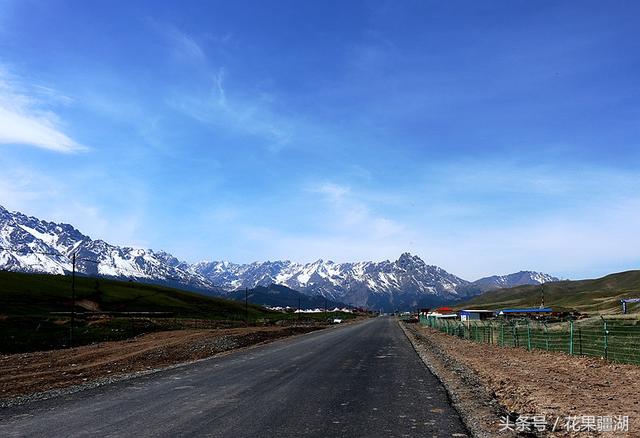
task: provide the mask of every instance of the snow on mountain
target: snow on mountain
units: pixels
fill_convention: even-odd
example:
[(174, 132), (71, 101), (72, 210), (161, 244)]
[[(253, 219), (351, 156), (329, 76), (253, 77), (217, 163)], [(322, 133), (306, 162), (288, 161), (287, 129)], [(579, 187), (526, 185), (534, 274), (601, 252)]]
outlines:
[(348, 303), (352, 305), (387, 308), (397, 306), (417, 305), (421, 302), (462, 298), (457, 289), (470, 283), (436, 266), (428, 265), (418, 257), (405, 252), (397, 261), (342, 263), (320, 260), (307, 264), (293, 263), (289, 261), (259, 262), (246, 265), (239, 265), (226, 262), (202, 262), (192, 266), (192, 271), (204, 276), (220, 287), (231, 290), (241, 288), (281, 284), (309, 295), (321, 295), (331, 299)]
[(523, 285), (531, 285), (547, 283), (547, 282), (560, 281), (558, 278), (543, 273), (531, 271), (521, 271), (516, 273), (500, 276), (495, 276), (485, 277), (475, 281), (471, 284), (476, 287), (481, 293), (489, 290), (503, 288), (508, 288)]
[(238, 289), (275, 284), (283, 285), (307, 295), (320, 295), (331, 300), (377, 309), (394, 310), (434, 305), (479, 294), (491, 289), (559, 280), (546, 274), (528, 271), (502, 276), (486, 277), (471, 283), (436, 266), (427, 264), (417, 256), (405, 252), (396, 261), (339, 263), (321, 260), (305, 264), (282, 261), (255, 262), (250, 264), (238, 264), (225, 261), (202, 262), (191, 265), (165, 252), (112, 245), (102, 240), (93, 240), (70, 225), (43, 221), (17, 212), (12, 213), (0, 206), (0, 269), (27, 272), (65, 274), (71, 271), (71, 255), (75, 252), (77, 256), (76, 270), (81, 274), (151, 282), (224, 294)]
[(155, 252), (151, 250), (113, 246), (101, 240), (93, 240), (70, 225), (43, 221), (17, 212), (13, 214), (0, 206), (0, 268), (13, 271), (64, 274), (72, 270), (71, 256), (75, 252), (77, 257), (76, 272), (86, 275), (96, 275), (124, 279), (135, 279), (197, 289), (214, 289), (213, 284), (202, 276), (189, 271), (189, 265), (164, 252)]

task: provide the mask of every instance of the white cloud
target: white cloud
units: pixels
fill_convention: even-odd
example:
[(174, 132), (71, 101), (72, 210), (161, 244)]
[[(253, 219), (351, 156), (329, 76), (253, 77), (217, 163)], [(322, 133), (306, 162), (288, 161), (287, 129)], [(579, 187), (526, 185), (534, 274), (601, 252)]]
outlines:
[(153, 21), (151, 23), (156, 30), (163, 36), (168, 43), (173, 53), (176, 58), (184, 59), (197, 62), (202, 62), (206, 60), (206, 56), (202, 48), (193, 37), (187, 34), (171, 24), (163, 24)]
[(70, 99), (47, 87), (37, 86), (29, 88), (8, 79), (8, 74), (0, 70), (0, 143), (28, 145), (57, 152), (68, 153), (81, 151), (87, 149), (71, 138), (61, 130), (58, 116), (53, 111), (42, 108), (47, 104), (41, 100), (43, 96), (53, 101), (69, 103)]
[(338, 203), (343, 201), (347, 195), (349, 195), (351, 191), (350, 187), (345, 186), (341, 185), (331, 182), (325, 182), (314, 186), (310, 187), (309, 191), (313, 193), (317, 193), (325, 195), (328, 199), (334, 203)]
[[(167, 105), (175, 110), (204, 124), (260, 138), (266, 141), (268, 150), (276, 154), (292, 142), (296, 123), (291, 117), (286, 117), (272, 110), (273, 96), (263, 93), (258, 95), (244, 96), (228, 93), (225, 87), (227, 73), (224, 67), (212, 68), (202, 47), (192, 36), (188, 35), (171, 24), (163, 24), (150, 20), (151, 25), (165, 40), (174, 57), (188, 61), (195, 77), (206, 77), (205, 85), (194, 92), (192, 87), (188, 92), (180, 88), (166, 99)], [(226, 36), (221, 38), (207, 38), (218, 45), (225, 45), (232, 36)]]
[(167, 104), (172, 108), (204, 124), (235, 131), (242, 134), (246, 134), (264, 139), (267, 143), (271, 152), (278, 152), (291, 143), (295, 132), (295, 122), (272, 111), (269, 107), (269, 97), (259, 96), (254, 99), (248, 100), (232, 95), (225, 90), (224, 81), (226, 74), (224, 69), (219, 69), (214, 78), (213, 87), (209, 86), (209, 94), (203, 94), (177, 93), (167, 99)]

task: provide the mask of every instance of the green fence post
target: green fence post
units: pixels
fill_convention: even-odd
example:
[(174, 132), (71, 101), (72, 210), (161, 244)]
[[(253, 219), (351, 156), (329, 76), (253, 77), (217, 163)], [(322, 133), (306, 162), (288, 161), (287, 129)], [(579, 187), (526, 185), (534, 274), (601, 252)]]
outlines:
[(502, 347), (504, 347), (504, 321), (501, 321), (500, 328), (501, 348)]
[(572, 355), (573, 355), (573, 320), (570, 320), (569, 323), (570, 323), (569, 326), (570, 333), (569, 334), (569, 354)]
[(606, 319), (605, 321), (603, 317), (603, 326), (604, 346), (604, 355), (605, 359), (608, 359), (608, 335), (607, 324)]
[(527, 325), (527, 347), (528, 351), (531, 351), (531, 332), (530, 323), (528, 320)]
[(581, 327), (578, 327), (578, 331), (579, 345), (579, 355), (581, 356), (583, 355), (582, 348), (582, 342)]
[(518, 346), (517, 337), (517, 321), (513, 326), (513, 346), (516, 347)]
[(545, 341), (546, 351), (549, 351), (549, 339), (548, 328), (545, 321), (544, 326), (545, 337)]
[(490, 328), (489, 326), (489, 332), (487, 329), (487, 324), (486, 322), (482, 322), (483, 326), (483, 342), (490, 344), (490, 337), (491, 333)]

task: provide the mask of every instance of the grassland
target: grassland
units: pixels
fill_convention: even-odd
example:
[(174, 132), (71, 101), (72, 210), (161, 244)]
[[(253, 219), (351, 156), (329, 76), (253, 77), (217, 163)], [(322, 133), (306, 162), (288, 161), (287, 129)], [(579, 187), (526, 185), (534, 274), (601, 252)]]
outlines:
[[(86, 344), (99, 341), (126, 339), (143, 333), (180, 328), (204, 328), (227, 327), (243, 324), (246, 316), (249, 323), (265, 325), (290, 321), (317, 321), (338, 316), (333, 314), (311, 314), (297, 315), (270, 311), (262, 307), (249, 304), (245, 312), (245, 303), (154, 285), (84, 277), (76, 277), (75, 321), (72, 330), (70, 314), (72, 309), (71, 278), (67, 276), (28, 274), (0, 271), (0, 353), (32, 351)], [(340, 318), (349, 319), (351, 314), (340, 314)], [(147, 316), (143, 312), (153, 312)]]
[[(609, 315), (622, 313), (619, 299), (625, 298), (640, 297), (640, 270), (635, 270), (613, 274), (597, 279), (573, 281), (563, 281), (544, 284), (544, 304), (555, 309), (574, 309), (582, 312)], [(529, 285), (491, 291), (467, 301), (460, 303), (455, 307), (466, 308), (495, 309), (517, 307), (538, 307), (541, 302), (542, 287), (538, 285), (533, 286)], [(630, 305), (628, 309), (632, 312), (639, 312), (640, 305)]]

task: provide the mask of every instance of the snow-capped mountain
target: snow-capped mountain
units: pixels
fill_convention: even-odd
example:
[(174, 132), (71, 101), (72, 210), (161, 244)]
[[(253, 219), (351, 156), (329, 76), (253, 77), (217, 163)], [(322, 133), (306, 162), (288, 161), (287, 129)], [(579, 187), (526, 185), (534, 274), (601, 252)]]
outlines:
[(101, 240), (93, 240), (70, 225), (43, 221), (17, 212), (12, 213), (0, 206), (0, 268), (13, 271), (61, 274), (69, 273), (72, 269), (71, 254), (76, 253), (76, 271), (81, 274), (141, 280), (196, 289), (214, 289), (214, 285), (204, 277), (188, 270), (189, 266), (167, 253), (135, 248), (113, 246)]
[(340, 263), (320, 260), (306, 264), (294, 263), (289, 261), (259, 262), (244, 264), (217, 261), (188, 264), (165, 252), (116, 246), (100, 240), (93, 240), (70, 225), (48, 222), (16, 212), (12, 213), (0, 206), (0, 269), (27, 272), (40, 272), (64, 275), (72, 270), (70, 258), (74, 252), (77, 258), (76, 271), (82, 274), (165, 284), (178, 287), (209, 291), (216, 294), (228, 294), (237, 289), (276, 284), (283, 285), (311, 296), (320, 295), (328, 299), (353, 305), (386, 310), (413, 308), (462, 299), (491, 289), (528, 284), (537, 284), (558, 279), (530, 270), (504, 276), (487, 277), (471, 283), (438, 267), (427, 264), (417, 256), (405, 252), (396, 261)]
[(428, 265), (418, 257), (405, 252), (397, 261), (342, 263), (320, 260), (307, 264), (293, 263), (289, 261), (263, 262), (241, 265), (225, 262), (201, 262), (192, 266), (193, 272), (204, 276), (220, 287), (231, 290), (240, 288), (281, 284), (310, 295), (321, 295), (334, 300), (360, 306), (367, 306), (375, 308), (382, 305), (386, 308), (395, 306), (417, 305), (419, 301), (436, 301), (462, 298), (457, 289), (470, 283), (436, 266)]
[(543, 273), (531, 271), (522, 271), (515, 273), (506, 275), (485, 277), (475, 281), (472, 283), (480, 292), (484, 292), (490, 290), (502, 288), (508, 288), (523, 285), (531, 285), (547, 283), (547, 282), (560, 281), (558, 278)]
[(293, 263), (289, 261), (261, 262), (241, 265), (228, 262), (203, 262), (192, 265), (192, 271), (202, 275), (224, 289), (230, 290), (275, 284), (281, 284), (310, 295), (319, 295), (354, 305), (385, 309), (413, 307), (466, 298), (493, 289), (528, 284), (537, 284), (558, 279), (548, 275), (529, 271), (503, 276), (486, 277), (475, 282), (470, 282), (451, 274), (439, 267), (427, 264), (417, 256), (404, 252), (397, 261), (342, 263), (320, 260), (307, 264)]

